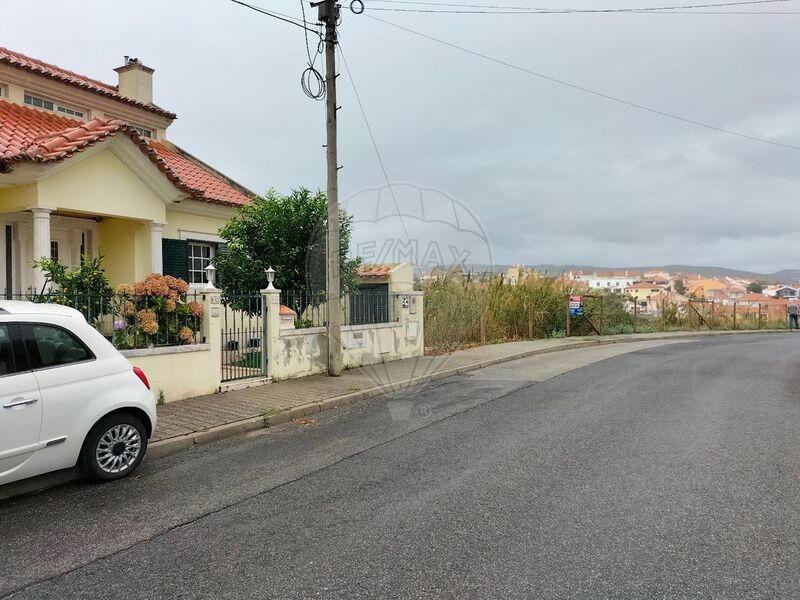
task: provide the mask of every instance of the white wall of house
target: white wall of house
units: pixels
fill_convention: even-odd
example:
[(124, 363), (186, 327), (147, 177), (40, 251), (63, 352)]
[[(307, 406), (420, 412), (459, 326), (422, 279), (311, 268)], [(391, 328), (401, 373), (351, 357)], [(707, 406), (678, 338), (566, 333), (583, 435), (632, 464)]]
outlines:
[(604, 290), (615, 293), (622, 293), (624, 289), (640, 281), (640, 277), (601, 277), (589, 275), (577, 278), (577, 280), (586, 282), (591, 289)]

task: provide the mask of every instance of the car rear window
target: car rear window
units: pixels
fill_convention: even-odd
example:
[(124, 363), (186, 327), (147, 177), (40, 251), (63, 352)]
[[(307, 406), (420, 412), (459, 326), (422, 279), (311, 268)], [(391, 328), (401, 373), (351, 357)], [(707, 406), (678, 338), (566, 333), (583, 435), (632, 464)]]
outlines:
[(47, 324), (25, 324), (23, 327), (25, 342), (32, 369), (39, 369), (60, 366), (94, 359), (95, 357), (85, 344), (72, 333), (58, 326)]

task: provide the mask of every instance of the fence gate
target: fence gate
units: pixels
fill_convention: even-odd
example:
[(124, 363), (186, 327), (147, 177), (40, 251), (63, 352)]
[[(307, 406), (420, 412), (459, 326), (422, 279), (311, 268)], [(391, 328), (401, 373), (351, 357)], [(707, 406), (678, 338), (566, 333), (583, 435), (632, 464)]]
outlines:
[(222, 313), (221, 317), (222, 329), (222, 383), (251, 378), (259, 378), (267, 376), (266, 329), (266, 315), (267, 307), (260, 293), (245, 293), (243, 294), (224, 294), (222, 300)]

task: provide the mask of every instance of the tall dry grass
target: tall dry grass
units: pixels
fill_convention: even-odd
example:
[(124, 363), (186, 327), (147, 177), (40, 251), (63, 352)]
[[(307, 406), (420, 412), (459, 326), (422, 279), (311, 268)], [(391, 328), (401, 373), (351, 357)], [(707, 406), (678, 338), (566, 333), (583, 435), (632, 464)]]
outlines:
[[(471, 346), (507, 341), (561, 337), (565, 334), (567, 299), (569, 293), (585, 294), (586, 290), (571, 289), (569, 281), (550, 277), (533, 278), (512, 286), (503, 284), (500, 276), (470, 281), (455, 276), (423, 283), (425, 345), (433, 354)], [(712, 312), (710, 304), (695, 304), (703, 319), (688, 307), (666, 302), (663, 306), (663, 316), (639, 315), (635, 329), (637, 333), (665, 331), (698, 331), (708, 329), (706, 322), (714, 329), (733, 329), (732, 307), (716, 306)], [(634, 334), (633, 315), (626, 311), (623, 299), (620, 295), (608, 294), (601, 299), (585, 297), (584, 308), (587, 318), (571, 319), (571, 335), (592, 335), (597, 327), (603, 334)], [(763, 318), (759, 324), (758, 316), (743, 310), (737, 314), (736, 329), (768, 329), (785, 328), (787, 323)]]
[(503, 285), (500, 276), (478, 281), (469, 281), (454, 277), (423, 283), (425, 318), (425, 342), (431, 349), (442, 351), (473, 345), (520, 339), (532, 339), (563, 335), (566, 317), (566, 296), (569, 291), (562, 280), (544, 277), (530, 280), (515, 286)]

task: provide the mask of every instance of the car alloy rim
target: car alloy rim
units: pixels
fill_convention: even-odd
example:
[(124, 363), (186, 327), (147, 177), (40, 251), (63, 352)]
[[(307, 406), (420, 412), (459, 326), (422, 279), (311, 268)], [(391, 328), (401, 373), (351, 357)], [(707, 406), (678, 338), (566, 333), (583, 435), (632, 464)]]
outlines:
[(127, 424), (120, 424), (111, 428), (101, 436), (96, 448), (96, 461), (102, 471), (112, 474), (119, 473), (131, 467), (138, 457), (141, 449), (141, 436), (136, 428)]

